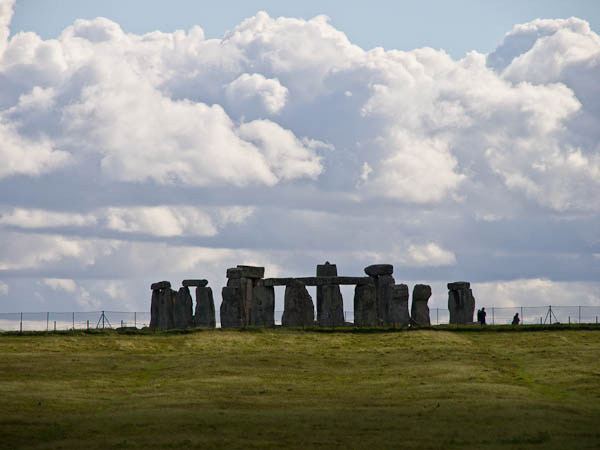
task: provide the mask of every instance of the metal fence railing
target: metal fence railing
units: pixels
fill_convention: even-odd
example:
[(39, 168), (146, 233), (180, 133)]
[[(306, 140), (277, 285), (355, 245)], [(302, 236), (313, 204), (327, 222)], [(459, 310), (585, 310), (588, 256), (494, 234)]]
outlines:
[[(95, 311), (91, 312), (40, 312), (0, 313), (0, 331), (53, 331), (75, 329), (134, 327), (139, 328), (147, 327), (150, 322), (150, 312), (132, 312)], [(487, 312), (486, 323), (493, 325), (500, 325), (511, 324), (515, 313), (518, 313), (522, 324), (552, 324), (559, 323), (566, 324), (593, 323), (598, 324), (600, 319), (600, 306), (550, 306), (528, 307), (485, 307)], [(430, 308), (431, 325), (449, 324), (449, 310), (440, 308)], [(354, 311), (344, 311), (345, 323), (354, 323)], [(275, 311), (275, 325), (281, 325), (283, 311)], [(221, 325), (217, 314), (217, 326)]]

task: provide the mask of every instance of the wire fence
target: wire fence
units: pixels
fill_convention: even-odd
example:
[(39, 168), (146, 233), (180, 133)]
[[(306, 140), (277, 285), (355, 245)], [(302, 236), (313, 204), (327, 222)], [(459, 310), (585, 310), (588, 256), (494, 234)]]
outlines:
[[(40, 312), (0, 313), (0, 331), (57, 331), (75, 329), (92, 329), (129, 327), (140, 328), (149, 326), (150, 320), (150, 312), (133, 312), (93, 311), (91, 312)], [(566, 324), (593, 323), (598, 324), (600, 317), (600, 306), (542, 306), (538, 307), (486, 307), (487, 316), (486, 320), (487, 324), (496, 325), (502, 325), (511, 324), (516, 313), (518, 312), (521, 324), (552, 324), (559, 323)], [(449, 324), (449, 310), (440, 308), (430, 308), (430, 320), (432, 325)], [(354, 323), (354, 311), (344, 311), (345, 322), (350, 325)], [(283, 311), (274, 311), (275, 325), (281, 325)], [(219, 317), (217, 315), (217, 327), (220, 327)]]

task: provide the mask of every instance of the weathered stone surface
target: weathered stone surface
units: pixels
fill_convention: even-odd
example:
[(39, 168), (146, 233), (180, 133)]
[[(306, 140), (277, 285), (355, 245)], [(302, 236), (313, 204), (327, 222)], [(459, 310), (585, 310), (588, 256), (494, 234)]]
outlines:
[(162, 281), (155, 283), (151, 284), (151, 290), (156, 290), (167, 289), (171, 287), (171, 283), (168, 281)]
[(394, 278), (390, 275), (381, 275), (373, 278), (377, 294), (377, 317), (379, 325), (392, 325), (389, 315), (389, 306), (391, 298), (393, 294), (393, 287), (395, 284)]
[(317, 319), (319, 326), (328, 327), (343, 326), (344, 320), (343, 300), (339, 285), (325, 285), (317, 288), (317, 294), (322, 296), (318, 302)]
[(473, 316), (475, 308), (475, 301), (469, 283), (465, 282), (448, 283), (449, 292), (448, 305), (450, 318), (449, 322), (452, 324), (467, 324), (473, 322)]
[(449, 290), (454, 290), (469, 289), (470, 287), (470, 282), (459, 281), (457, 282), (448, 283), (447, 286)]
[(328, 261), (324, 263), (326, 264), (318, 265), (317, 266), (316, 273), (317, 277), (326, 276), (337, 276), (337, 268), (336, 264), (330, 264)]
[(159, 302), (160, 290), (152, 290), (151, 303), (151, 317), (149, 327), (154, 329), (158, 327), (159, 308), (160, 308)]
[(357, 326), (374, 326), (378, 325), (377, 316), (377, 302), (376, 289), (374, 284), (368, 284), (364, 285), (357, 285), (355, 289), (354, 300), (354, 324)]
[(282, 326), (314, 326), (314, 303), (304, 284), (296, 280), (292, 280), (286, 287), (284, 301), (284, 310), (282, 320)]
[(264, 267), (240, 265), (239, 265), (236, 267), (241, 270), (241, 277), (256, 279), (264, 278)]
[(183, 280), (182, 285), (185, 287), (203, 287), (207, 286), (208, 282), (206, 279), (185, 279), (187, 280)]
[(242, 270), (238, 268), (228, 268), (226, 272), (226, 277), (229, 279), (238, 279), (242, 277)]
[(367, 275), (375, 277), (385, 275), (392, 275), (393, 271), (393, 265), (389, 264), (374, 264), (376, 265), (371, 265), (365, 268), (364, 270)]
[(240, 289), (229, 287), (222, 287), (222, 301), (220, 309), (220, 314), (221, 328), (239, 328), (243, 326), (243, 313), (242, 294)]
[(227, 280), (227, 287), (230, 287), (241, 288), (241, 278), (235, 278), (231, 279), (231, 278)]
[(334, 284), (335, 285), (364, 285), (372, 283), (371, 277), (355, 277), (337, 276), (335, 277), (329, 276), (327, 277), (320, 277), (278, 278), (267, 278), (262, 281), (264, 286), (285, 286), (295, 280), (301, 282), (306, 286), (321, 286)]
[(413, 289), (413, 293), (411, 309), (411, 317), (412, 323), (422, 326), (430, 326), (430, 313), (428, 305), (428, 301), (431, 296), (431, 287), (428, 285), (416, 284)]
[(215, 317), (215, 309), (212, 290), (210, 287), (204, 287), (200, 286), (196, 288), (196, 305), (194, 317), (194, 323), (195, 327), (202, 327), (215, 328), (216, 324)]
[(274, 318), (275, 298), (274, 287), (255, 286), (253, 290), (253, 295), (251, 311), (250, 324), (255, 326), (274, 327)]
[(173, 328), (183, 329), (193, 327), (193, 316), (192, 312), (193, 306), (193, 301), (188, 287), (185, 286), (180, 288), (176, 295), (173, 307)]
[(408, 286), (404, 284), (399, 284), (397, 285), (391, 286), (391, 296), (389, 302), (389, 321), (392, 326), (408, 326), (410, 322), (409, 310), (408, 307), (409, 293)]
[(240, 287), (242, 295), (243, 320), (243, 324), (246, 325), (250, 324), (251, 308), (252, 309), (254, 280), (250, 278), (243, 277), (239, 279), (240, 283)]
[(174, 324), (173, 315), (174, 305), (177, 292), (171, 289), (162, 289), (157, 293), (159, 293), (158, 300), (158, 318), (156, 328), (163, 329), (170, 329), (174, 328)]

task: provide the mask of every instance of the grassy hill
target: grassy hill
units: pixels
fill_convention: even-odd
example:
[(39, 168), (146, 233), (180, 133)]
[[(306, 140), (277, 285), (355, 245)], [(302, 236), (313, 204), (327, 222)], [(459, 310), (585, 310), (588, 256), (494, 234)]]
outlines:
[(115, 332), (18, 335), (0, 335), (0, 448), (182, 449), (187, 448), (303, 448), (536, 449), (600, 449), (600, 329), (531, 331), (496, 333), (492, 327), (467, 333), (445, 330), (359, 333), (345, 332), (328, 333), (277, 329), (270, 331), (205, 331), (183, 334), (119, 334)]

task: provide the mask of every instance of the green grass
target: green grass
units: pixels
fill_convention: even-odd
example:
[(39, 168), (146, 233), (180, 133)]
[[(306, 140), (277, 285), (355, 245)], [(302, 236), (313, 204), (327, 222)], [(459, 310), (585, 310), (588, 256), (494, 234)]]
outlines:
[(93, 332), (10, 334), (0, 335), (0, 448), (75, 449), (291, 448), (540, 449), (600, 449), (600, 329), (573, 329), (509, 332), (508, 327), (468, 328), (379, 332), (371, 330), (339, 330), (335, 332), (288, 330), (205, 331), (190, 333), (139, 333)]

